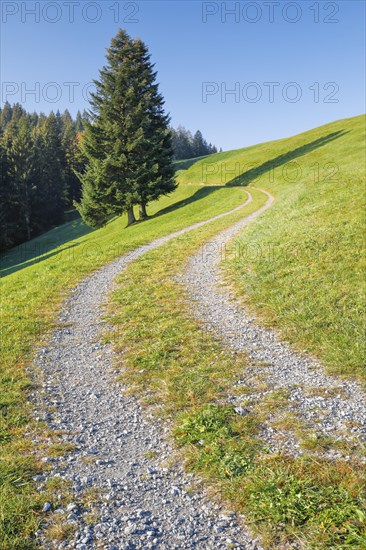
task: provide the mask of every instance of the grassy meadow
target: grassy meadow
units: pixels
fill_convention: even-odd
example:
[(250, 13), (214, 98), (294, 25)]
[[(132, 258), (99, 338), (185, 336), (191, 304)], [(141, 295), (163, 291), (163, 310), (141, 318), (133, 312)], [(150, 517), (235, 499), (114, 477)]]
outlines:
[(42, 343), (56, 321), (59, 308), (63, 300), (70, 290), (80, 279), (114, 258), (158, 237), (231, 209), (242, 203), (246, 197), (242, 189), (233, 190), (220, 187), (206, 188), (199, 186), (180, 186), (171, 196), (163, 198), (148, 208), (151, 218), (126, 229), (126, 217), (122, 217), (110, 222), (105, 228), (93, 231), (82, 223), (80, 219), (69, 222), (33, 240), (10, 251), (1, 258), (1, 346), (0, 393), (0, 548), (32, 548), (31, 537), (38, 525), (42, 503), (31, 478), (44, 466), (40, 461), (45, 449), (33, 446), (27, 433), (37, 433), (39, 437), (48, 438), (47, 430), (32, 418), (30, 407), (26, 401), (27, 393), (32, 389), (30, 379), (26, 369), (37, 346)]
[(334, 372), (366, 380), (364, 332), (365, 297), (365, 116), (360, 116), (335, 122), (293, 137), (212, 156), (196, 163), (187, 170), (179, 173), (179, 182), (186, 183), (200, 181), (209, 185), (239, 185), (262, 188), (272, 193), (276, 199), (275, 204), (236, 240), (233, 254), (224, 261), (229, 279), (234, 281), (241, 297), (256, 313), (266, 325), (277, 328), (288, 341), (316, 356)]
[[(236, 414), (231, 406), (226, 405), (228, 396), (236, 393), (245, 399), (245, 385), (233, 390), (234, 381), (245, 378), (245, 366), (252, 367), (244, 354), (227, 349), (194, 319), (185, 289), (175, 283), (185, 267), (187, 259), (220, 230), (263, 205), (268, 197), (252, 188), (253, 200), (243, 211), (182, 236), (145, 255), (141, 261), (132, 263), (118, 278), (118, 287), (112, 296), (109, 321), (116, 327), (110, 336), (117, 353), (116, 364), (121, 370), (121, 379), (165, 423), (168, 418), (173, 429), (175, 440), (188, 470), (200, 474), (215, 495), (219, 494), (229, 506), (244, 514), (253, 532), (259, 536), (265, 548), (291, 549), (298, 542), (301, 548), (311, 548), (315, 550), (361, 548), (366, 544), (366, 482), (364, 465), (356, 460), (328, 460), (307, 452), (299, 458), (269, 452), (268, 446), (260, 436), (261, 428), (273, 411), (281, 411), (283, 395), (273, 387), (244, 417)], [(300, 432), (303, 426), (297, 426), (299, 440), (310, 435), (308, 431)]]
[[(260, 533), (267, 548), (285, 548), (295, 540), (312, 549), (366, 547), (365, 478), (360, 464), (270, 456), (258, 436), (261, 412), (239, 419), (220, 403), (247, 360), (227, 351), (193, 320), (184, 290), (175, 283), (187, 260), (210, 237), (261, 206), (267, 198), (257, 188), (272, 192), (276, 203), (236, 238), (231, 254), (223, 261), (226, 277), (242, 301), (258, 315), (264, 324), (276, 327), (291, 344), (318, 357), (333, 372), (365, 381), (363, 335), (365, 294), (364, 235), (364, 143), (365, 117), (357, 117), (335, 122), (293, 137), (176, 164), (179, 189), (148, 207), (151, 218), (126, 229), (126, 217), (111, 220), (106, 227), (92, 231), (77, 218), (5, 254), (1, 259), (0, 468), (0, 549), (34, 548), (32, 535), (41, 521), (44, 499), (53, 500), (56, 487), (41, 497), (37, 492), (32, 477), (48, 466), (40, 459), (49, 454), (52, 437), (44, 423), (34, 419), (26, 397), (33, 388), (27, 369), (34, 353), (57, 323), (57, 314), (64, 298), (81, 279), (115, 258), (158, 237), (235, 208), (246, 200), (246, 185), (254, 198), (244, 209), (180, 237), (147, 254), (121, 274), (117, 290), (112, 297), (109, 314), (118, 329), (114, 342), (117, 351), (123, 351), (124, 376), (148, 404), (159, 404), (160, 413), (173, 419), (175, 437), (189, 468), (200, 473), (219, 494), (247, 516), (255, 532)], [(33, 445), (33, 436), (45, 444)]]

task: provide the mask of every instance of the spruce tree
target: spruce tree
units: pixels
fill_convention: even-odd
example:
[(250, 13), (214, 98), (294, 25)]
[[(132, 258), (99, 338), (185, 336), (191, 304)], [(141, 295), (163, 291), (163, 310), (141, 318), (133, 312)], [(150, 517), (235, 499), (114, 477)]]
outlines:
[(176, 130), (172, 128), (171, 130), (173, 139), (173, 145), (174, 157), (176, 160), (180, 160), (198, 157), (217, 153), (217, 148), (213, 145), (208, 143), (203, 137), (202, 133), (198, 130), (193, 137), (190, 131), (186, 130), (183, 126), (179, 126)]
[(64, 156), (62, 148), (61, 137), (59, 130), (59, 123), (54, 113), (52, 111), (49, 116), (42, 121), (37, 130), (35, 138), (37, 157), (36, 163), (38, 175), (37, 180), (38, 193), (39, 197), (38, 201), (37, 208), (42, 214), (41, 224), (43, 229), (55, 226), (62, 221), (66, 199), (65, 181), (63, 167), (63, 160)]
[(197, 157), (203, 156), (208, 154), (209, 153), (209, 149), (207, 143), (203, 138), (202, 133), (198, 130), (195, 134), (193, 140), (193, 144), (194, 156)]
[(75, 124), (67, 110), (62, 116), (55, 116), (52, 112), (48, 117), (44, 114), (27, 113), (21, 105), (5, 103), (3, 109), (0, 109), (0, 247), (2, 251), (27, 240), (49, 229), (62, 221), (64, 208), (66, 204), (65, 198), (67, 192), (69, 201), (80, 198), (80, 183), (74, 172), (75, 169), (82, 170), (84, 161), (79, 148), (80, 135), (75, 132)]
[(146, 47), (140, 39), (131, 39), (122, 28), (113, 40), (106, 56), (107, 62), (100, 72), (100, 80), (95, 82), (96, 90), (91, 99), (91, 121), (84, 121), (85, 129), (82, 141), (82, 151), (86, 158), (86, 169), (79, 177), (82, 183), (82, 198), (77, 207), (86, 223), (95, 227), (103, 226), (110, 216), (128, 212), (128, 225), (135, 221), (133, 206), (139, 204), (142, 218), (146, 216), (146, 204), (162, 195), (170, 193), (176, 187), (172, 162), (173, 155), (170, 131), (168, 127), (169, 117), (163, 112), (164, 101), (158, 90), (155, 73)]
[(72, 205), (74, 200), (80, 200), (81, 194), (81, 188), (79, 180), (74, 171), (82, 170), (82, 166), (79, 161), (78, 140), (78, 136), (76, 131), (75, 124), (67, 108), (61, 116), (62, 127), (61, 132), (61, 138), (63, 161), (63, 168), (65, 180), (65, 185), (68, 203)]
[(34, 155), (31, 132), (28, 117), (24, 113), (19, 119), (17, 118), (8, 125), (5, 132), (4, 141), (7, 157), (8, 175), (10, 179), (12, 187), (12, 195), (11, 200), (14, 211), (13, 217), (17, 218), (18, 232), (17, 230), (16, 240), (30, 240), (32, 231), (31, 222), (31, 206), (33, 190), (34, 172)]
[(1, 109), (0, 110), (0, 130), (4, 130), (8, 124), (12, 120), (12, 116), (13, 110), (9, 102), (7, 101), (6, 101), (3, 108)]
[(12, 183), (9, 174), (9, 168), (5, 149), (1, 135), (0, 144), (0, 251), (4, 251), (15, 243), (15, 235), (17, 228), (17, 220), (12, 207), (12, 195), (14, 191), (11, 184)]
[(83, 122), (80, 110), (78, 110), (76, 116), (75, 124), (75, 128), (76, 132), (82, 132), (84, 128), (83, 126)]
[(192, 145), (193, 141), (191, 132), (184, 127), (180, 125), (176, 130), (172, 130), (173, 138), (173, 143), (174, 159), (186, 159), (195, 157)]

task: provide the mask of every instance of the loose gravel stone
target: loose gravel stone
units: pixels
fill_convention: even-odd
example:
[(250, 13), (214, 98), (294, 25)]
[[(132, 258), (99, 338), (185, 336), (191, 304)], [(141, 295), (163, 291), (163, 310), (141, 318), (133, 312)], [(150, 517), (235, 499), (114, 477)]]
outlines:
[[(236, 295), (224, 285), (222, 272), (220, 267), (223, 257), (223, 251), (230, 249), (230, 244), (235, 235), (269, 207), (275, 199), (267, 192), (268, 198), (267, 203), (253, 214), (235, 224), (204, 245), (202, 249), (189, 260), (187, 269), (180, 281), (186, 288), (195, 315), (205, 326), (209, 330), (235, 352), (244, 351), (251, 361), (251, 365), (244, 367), (242, 378), (232, 387), (236, 389), (245, 386), (252, 389), (252, 395), (241, 396), (236, 394), (228, 399), (237, 412), (242, 415), (240, 401), (251, 400), (253, 404), (259, 403), (265, 399), (266, 393), (256, 390), (256, 379), (260, 374), (260, 382), (266, 381), (271, 390), (286, 389), (289, 393), (287, 407), (287, 412), (295, 412), (308, 428), (313, 428), (315, 434), (331, 435), (344, 440), (351, 439), (359, 443), (366, 441), (366, 394), (356, 382), (343, 380), (326, 374), (321, 365), (305, 353), (301, 354), (296, 352), (279, 339), (275, 331), (261, 327), (253, 315), (248, 313), (242, 305), (238, 305)], [(287, 432), (283, 434), (277, 429), (264, 425), (260, 436), (267, 441), (272, 451), (289, 453), (295, 456), (303, 453), (294, 434)], [(343, 455), (330, 450), (328, 458), (339, 458)], [(325, 391), (329, 393), (328, 397), (316, 396), (316, 391)], [(313, 390), (312, 395), (308, 395), (308, 389)], [(353, 429), (348, 426), (353, 423)]]
[(48, 502), (47, 502), (43, 505), (42, 512), (46, 513), (50, 511), (52, 509), (52, 505)]
[[(237, 548), (256, 550), (261, 548), (258, 542), (250, 537), (241, 518), (232, 514), (230, 525), (221, 531), (220, 506), (210, 500), (197, 479), (186, 473), (180, 465), (167, 467), (165, 463), (175, 455), (167, 438), (170, 429), (142, 409), (137, 398), (125, 392), (125, 388), (116, 382), (113, 367), (113, 352), (110, 344), (102, 344), (101, 337), (107, 327), (103, 317), (103, 306), (114, 287), (113, 282), (116, 276), (132, 262), (147, 252), (178, 236), (228, 214), (226, 213), (156, 240), (120, 258), (83, 280), (73, 291), (63, 306), (58, 320), (59, 326), (52, 335), (48, 346), (39, 351), (32, 370), (35, 382), (40, 379), (39, 387), (30, 397), (36, 409), (35, 415), (59, 433), (61, 442), (75, 444), (74, 450), (63, 458), (49, 459), (52, 470), (44, 474), (44, 481), (59, 476), (72, 484), (66, 494), (73, 502), (67, 506), (68, 518), (77, 526), (72, 536), (63, 543), (47, 540), (41, 530), (37, 531), (37, 539), (44, 548), (110, 549), (147, 548), (203, 548), (226, 549), (228, 537)], [(89, 516), (96, 517), (94, 523)], [(96, 492), (91, 498), (90, 491)]]

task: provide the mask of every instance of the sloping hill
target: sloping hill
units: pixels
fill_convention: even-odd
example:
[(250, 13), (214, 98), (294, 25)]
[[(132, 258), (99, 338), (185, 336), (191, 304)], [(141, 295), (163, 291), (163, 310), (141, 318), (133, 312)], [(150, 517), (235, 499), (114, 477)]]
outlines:
[(51, 433), (43, 422), (38, 422), (34, 417), (27, 399), (31, 382), (26, 367), (29, 363), (35, 350), (54, 323), (61, 303), (70, 290), (81, 279), (103, 265), (156, 238), (227, 211), (243, 203), (243, 193), (242, 189), (206, 188), (191, 186), (181, 186), (171, 196), (163, 198), (149, 207), (150, 219), (125, 229), (127, 218), (123, 216), (108, 223), (106, 227), (94, 231), (87, 227), (79, 220), (72, 221), (10, 251), (1, 258), (0, 273), (1, 310), (0, 415), (0, 548), (33, 548), (32, 538), (39, 525), (42, 507), (46, 498), (51, 499), (50, 491), (40, 495), (32, 478), (46, 467), (40, 461), (43, 454), (54, 452), (49, 447)]
[(189, 168), (198, 161), (208, 158), (208, 155), (204, 155), (206, 156), (192, 158), (190, 159), (178, 160), (174, 161), (174, 166), (176, 171), (185, 170)]
[(289, 341), (315, 354), (334, 371), (366, 378), (364, 364), (363, 321), (365, 297), (365, 253), (363, 204), (365, 197), (365, 116), (337, 121), (293, 137), (211, 156), (192, 165), (188, 170), (179, 173), (180, 183), (197, 183), (254, 186), (270, 191), (276, 198), (275, 205), (245, 231), (235, 247), (235, 253), (226, 263), (230, 276), (234, 279), (244, 298), (255, 310), (266, 324), (278, 327)]
[[(8, 547), (32, 547), (32, 533), (38, 529), (40, 514), (46, 498), (52, 501), (60, 490), (57, 486), (46, 486), (43, 494), (38, 494), (33, 477), (48, 466), (40, 461), (45, 454), (57, 456), (68, 451), (65, 447), (52, 445), (52, 432), (43, 421), (34, 421), (27, 398), (30, 382), (26, 368), (36, 344), (41, 343), (46, 332), (51, 328), (63, 298), (78, 281), (104, 264), (156, 238), (230, 210), (243, 202), (243, 185), (268, 189), (275, 197), (276, 203), (243, 234), (232, 255), (226, 258), (228, 275), (245, 298), (267, 323), (279, 327), (290, 341), (311, 351), (339, 372), (362, 375), (362, 352), (361, 335), (363, 304), (363, 225), (362, 208), (364, 163), (363, 154), (364, 117), (358, 117), (331, 124), (294, 137), (199, 159), (178, 174), (180, 186), (174, 194), (151, 206), (152, 218), (125, 231), (126, 218), (116, 219), (100, 230), (90, 231), (77, 219), (11, 251), (1, 259), (2, 317), (0, 383), (0, 539)], [(239, 214), (197, 233), (195, 239), (176, 242), (163, 262), (158, 255), (159, 270), (151, 273), (155, 279), (156, 291), (165, 293), (158, 301), (154, 293), (144, 298), (151, 301), (152, 323), (156, 331), (162, 327), (163, 337), (157, 341), (169, 345), (169, 338), (177, 337), (182, 348), (178, 362), (175, 349), (173, 360), (173, 386), (183, 392), (182, 399), (191, 399), (195, 392), (184, 391), (186, 381), (196, 390), (204, 404), (212, 398), (212, 392), (234, 367), (235, 360), (203, 337), (198, 338), (196, 326), (191, 327), (192, 347), (181, 336), (182, 326), (176, 323), (182, 306), (175, 311), (172, 296), (176, 291), (173, 280), (167, 280), (167, 266), (186, 261), (187, 251), (243, 215)], [(131, 292), (129, 310), (122, 298), (122, 311), (129, 316), (134, 305), (147, 327), (148, 304), (139, 305), (141, 287), (148, 289), (146, 274), (149, 262), (135, 262), (135, 273), (141, 270), (141, 280), (128, 273), (136, 296)], [(197, 377), (184, 367), (184, 359), (206, 368)], [(166, 332), (166, 318), (168, 306), (174, 310), (172, 334)], [(263, 203), (263, 193), (253, 190), (253, 210)], [(141, 334), (133, 330), (129, 337), (136, 335), (140, 344)], [(212, 383), (213, 367), (219, 383)], [(157, 319), (157, 303), (162, 310), (161, 318)]]

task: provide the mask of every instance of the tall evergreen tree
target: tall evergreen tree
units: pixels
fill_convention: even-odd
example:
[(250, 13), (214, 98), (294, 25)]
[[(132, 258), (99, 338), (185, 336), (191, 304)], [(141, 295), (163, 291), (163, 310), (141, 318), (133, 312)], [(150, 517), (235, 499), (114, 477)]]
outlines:
[(39, 134), (37, 140), (38, 145), (37, 150), (38, 157), (37, 158), (38, 186), (41, 191), (38, 206), (43, 212), (42, 225), (47, 228), (57, 225), (62, 221), (66, 198), (65, 182), (63, 168), (63, 156), (61, 137), (59, 130), (59, 124), (54, 113), (52, 112), (38, 128)]
[(202, 133), (198, 130), (195, 134), (193, 140), (193, 145), (194, 155), (198, 157), (203, 156), (208, 154), (209, 150), (207, 142), (203, 139)]
[(34, 155), (32, 143), (32, 138), (29, 121), (27, 116), (24, 113), (20, 118), (16, 117), (7, 127), (4, 140), (6, 147), (8, 170), (8, 174), (12, 184), (12, 191), (11, 202), (14, 207), (16, 213), (19, 239), (26, 240), (30, 240), (31, 236), (31, 205), (33, 189), (34, 167)]
[(25, 115), (26, 115), (26, 112), (22, 105), (19, 103), (15, 103), (12, 108), (12, 117), (11, 122), (15, 124), (18, 124), (21, 118)]
[(177, 160), (193, 158), (217, 153), (217, 148), (213, 145), (208, 143), (203, 137), (202, 132), (198, 130), (193, 137), (190, 131), (186, 130), (183, 126), (179, 126), (176, 130), (172, 128), (174, 158)]
[(135, 221), (133, 206), (139, 204), (141, 216), (146, 217), (146, 205), (161, 195), (170, 193), (176, 187), (172, 162), (173, 155), (170, 131), (168, 127), (169, 117), (163, 112), (164, 101), (158, 90), (155, 73), (146, 47), (140, 39), (131, 39), (122, 28), (113, 40), (107, 54), (107, 63), (100, 72), (100, 81), (95, 81), (96, 91), (92, 96), (92, 120), (85, 122), (85, 130), (82, 142), (82, 150), (87, 160), (86, 169), (79, 176), (83, 185), (81, 202), (76, 205), (87, 224), (98, 227), (105, 224), (109, 216), (127, 212), (129, 225)]
[(77, 111), (77, 112), (75, 124), (75, 131), (78, 133), (83, 131), (84, 129), (84, 125), (82, 116), (80, 110)]
[(34, 112), (29, 115), (29, 121), (32, 128), (35, 128), (37, 126), (39, 119), (38, 113)]
[(5, 129), (8, 123), (12, 120), (12, 116), (13, 110), (9, 102), (7, 101), (6, 101), (3, 108), (1, 109), (0, 110), (0, 127), (3, 131)]
[(9, 168), (5, 149), (1, 135), (0, 142), (0, 251), (4, 251), (13, 245), (16, 240), (15, 235), (17, 230), (16, 217), (13, 212), (12, 203), (12, 195), (14, 191), (12, 188), (11, 181), (9, 174)]
[(81, 194), (81, 189), (80, 182), (74, 171), (82, 170), (82, 165), (80, 165), (80, 158), (78, 148), (78, 144), (79, 142), (74, 122), (67, 108), (61, 117), (62, 130), (61, 128), (61, 139), (63, 158), (63, 168), (65, 180), (65, 185), (68, 203), (72, 205), (74, 200), (80, 200)]
[[(82, 171), (84, 161), (78, 145), (82, 135), (76, 133), (75, 124), (67, 110), (63, 115), (27, 113), (20, 104), (11, 105), (6, 102), (0, 112), (0, 249), (5, 250), (49, 229), (62, 221), (64, 208), (67, 204), (80, 197), (81, 185), (74, 172), (75, 169)], [(80, 121), (85, 120), (85, 115), (80, 115)]]
[(192, 145), (193, 138), (191, 132), (187, 130), (183, 126), (179, 125), (177, 130), (172, 130), (173, 136), (173, 141), (174, 159), (186, 159), (195, 157)]

